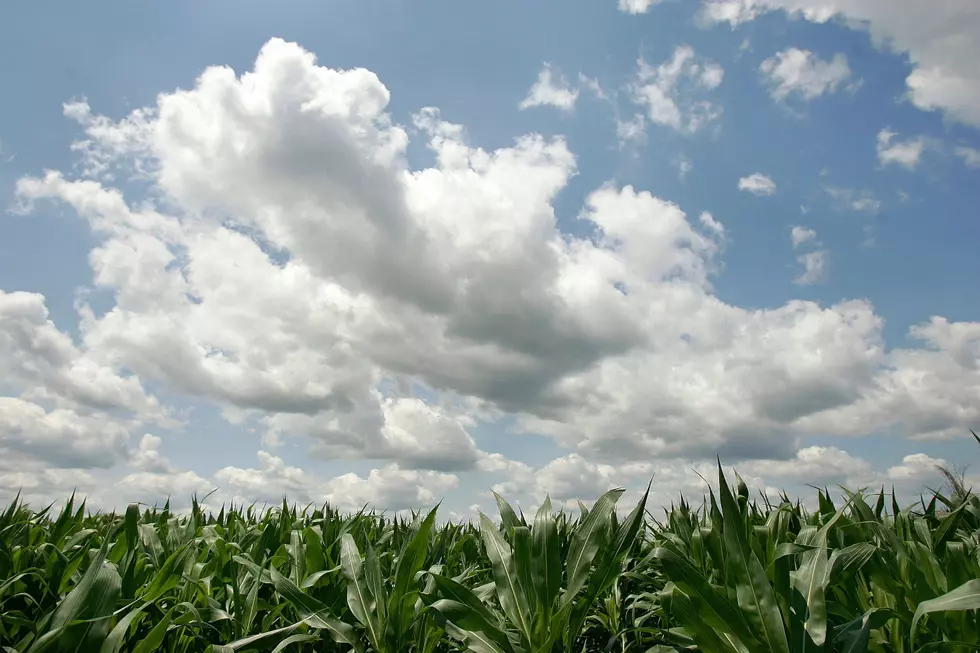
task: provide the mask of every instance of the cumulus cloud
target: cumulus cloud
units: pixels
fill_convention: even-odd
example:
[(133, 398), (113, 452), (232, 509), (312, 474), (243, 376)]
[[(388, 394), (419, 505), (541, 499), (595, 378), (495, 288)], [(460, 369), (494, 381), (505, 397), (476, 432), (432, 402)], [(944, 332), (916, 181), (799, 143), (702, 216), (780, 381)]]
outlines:
[(748, 176), (740, 178), (738, 184), (738, 189), (759, 196), (769, 196), (775, 194), (776, 190), (776, 184), (771, 178), (764, 174), (760, 173), (754, 173)]
[(797, 248), (805, 243), (816, 240), (817, 235), (816, 231), (806, 227), (796, 225), (791, 228), (791, 239), (793, 247)]
[(554, 70), (550, 63), (545, 63), (536, 80), (525, 97), (517, 106), (521, 109), (542, 106), (551, 106), (566, 111), (571, 111), (574, 107), (579, 95), (579, 90), (571, 87), (565, 77)]
[(980, 30), (980, 16), (971, 2), (948, 2), (940, 4), (918, 0), (704, 0), (700, 16), (707, 24), (725, 22), (735, 26), (771, 11), (782, 10), (793, 16), (800, 16), (812, 22), (824, 23), (838, 17), (854, 29), (868, 30), (876, 47), (907, 55), (912, 67), (906, 81), (909, 101), (922, 110), (939, 110), (955, 121), (980, 127), (980, 73), (974, 63), (980, 56), (980, 41), (975, 36)]
[(639, 58), (637, 72), (629, 87), (633, 101), (644, 108), (646, 118), (654, 124), (668, 127), (679, 132), (692, 134), (721, 118), (723, 111), (719, 105), (701, 98), (704, 93), (718, 87), (723, 80), (724, 70), (720, 65), (697, 56), (691, 47), (684, 45), (675, 48), (671, 59), (655, 67)]
[(167, 424), (172, 422), (155, 397), (146, 393), (138, 378), (122, 375), (91, 353), (77, 347), (70, 337), (58, 329), (50, 319), (42, 295), (22, 292), (6, 293), (0, 289), (0, 367), (5, 371), (0, 386), (15, 384), (21, 389), (24, 399), (52, 401), (59, 406), (78, 411), (127, 411), (146, 420)]
[(447, 470), (473, 469), (488, 454), (478, 449), (461, 420), (417, 398), (407, 397), (376, 397), (380, 404), (380, 414), (376, 415), (377, 424), (356, 424), (344, 429), (341, 422), (317, 415), (279, 413), (266, 418), (265, 423), (277, 441), (284, 436), (302, 434), (312, 439), (311, 454), (326, 458), (392, 460), (415, 468)]
[[(0, 362), (11, 371), (4, 397), (16, 407), (0, 445), (34, 460), (58, 454), (45, 438), (76, 442), (81, 461), (105, 455), (132, 469), (121, 486), (144, 495), (220, 487), (225, 496), (328, 500), (350, 508), (369, 502), (393, 509), (430, 503), (457, 487), (462, 470), (516, 476), (530, 471), (526, 464), (478, 447), (471, 434), (482, 421), (511, 425), (516, 439), (527, 433), (549, 436), (579, 458), (568, 459), (541, 477), (558, 487), (584, 464), (595, 466), (587, 491), (604, 486), (608, 469), (653, 456), (690, 460), (717, 453), (733, 460), (795, 457), (807, 435), (834, 433), (858, 436), (889, 427), (909, 437), (943, 437), (976, 421), (980, 388), (974, 323), (932, 321), (915, 329), (923, 348), (887, 350), (880, 318), (866, 300), (825, 305), (797, 300), (766, 309), (745, 309), (719, 300), (711, 287), (725, 244), (725, 215), (694, 213), (642, 189), (608, 183), (592, 189), (577, 217), (585, 237), (560, 231), (554, 202), (579, 166), (565, 139), (528, 134), (490, 152), (469, 142), (465, 130), (431, 107), (418, 111), (413, 120), (435, 163), (417, 170), (407, 163), (408, 131), (387, 115), (388, 90), (372, 72), (323, 67), (300, 46), (273, 39), (262, 48), (252, 70), (240, 76), (226, 67), (207, 68), (192, 88), (159, 95), (155, 104), (117, 122), (76, 108), (89, 142), (79, 156), (102, 165), (76, 179), (54, 171), (17, 182), (22, 211), (41, 201), (60, 201), (88, 223), (97, 242), (89, 256), (94, 286), (113, 302), (99, 311), (80, 299), (77, 343), (49, 324), (39, 295), (0, 294)], [(257, 467), (177, 472), (162, 454), (162, 439), (128, 440), (169, 415), (145, 389), (149, 384), (214, 405), (272, 442), (298, 437), (310, 455), (380, 461), (374, 472), (322, 480), (267, 450)], [(691, 133), (703, 125), (682, 89), (705, 92), (721, 83), (721, 71), (682, 47), (658, 69), (642, 65), (638, 85), (648, 121)], [(156, 195), (131, 197), (111, 185), (105, 171), (150, 176)], [(98, 455), (86, 436), (97, 424), (120, 424), (119, 444)], [(22, 437), (28, 419), (39, 441)], [(654, 107), (652, 88), (669, 100)], [(865, 198), (853, 191), (841, 200), (854, 203)]]
[(919, 138), (900, 140), (896, 140), (897, 133), (886, 128), (881, 130), (877, 136), (877, 154), (879, 163), (883, 166), (894, 164), (913, 170), (918, 164), (926, 145), (925, 139)]
[(835, 93), (839, 86), (852, 75), (844, 54), (836, 54), (831, 61), (824, 61), (810, 51), (797, 48), (787, 48), (762, 62), (759, 69), (765, 82), (769, 87), (772, 98), (780, 102), (794, 95), (806, 101), (812, 100), (826, 93)]
[(372, 470), (367, 477), (361, 477), (355, 474), (348, 474), (331, 479), (325, 486), (324, 498), (327, 502), (344, 510), (355, 510), (364, 505), (382, 506), (390, 510), (406, 510), (430, 507), (440, 500), (449, 492), (457, 487), (459, 480), (456, 475), (430, 471), (406, 470), (391, 466)]

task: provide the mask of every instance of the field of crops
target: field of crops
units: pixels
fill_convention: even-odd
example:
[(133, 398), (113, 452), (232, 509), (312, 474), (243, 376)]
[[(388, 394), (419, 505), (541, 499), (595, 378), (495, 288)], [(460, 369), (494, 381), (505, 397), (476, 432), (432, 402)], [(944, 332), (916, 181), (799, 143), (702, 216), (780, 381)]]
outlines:
[(130, 506), (124, 515), (92, 514), (70, 500), (58, 516), (13, 502), (0, 517), (0, 651), (151, 652), (300, 651), (534, 653), (561, 651), (691, 651), (744, 653), (980, 651), (980, 498), (935, 495), (903, 508), (887, 493), (845, 493), (835, 506), (828, 492), (819, 492), (819, 508), (812, 512), (788, 499), (753, 501), (739, 478), (732, 488), (719, 468), (719, 488), (696, 510), (683, 501), (665, 514), (650, 514), (643, 499), (625, 518), (615, 508), (623, 490), (612, 490), (575, 515), (554, 511), (547, 501), (533, 516), (517, 513), (501, 498), (496, 522), (484, 516), (479, 524), (438, 524), (435, 511), (406, 520), (368, 513), (344, 516), (327, 507), (303, 510), (288, 506), (264, 511), (236, 507), (205, 515), (195, 501), (189, 514)]

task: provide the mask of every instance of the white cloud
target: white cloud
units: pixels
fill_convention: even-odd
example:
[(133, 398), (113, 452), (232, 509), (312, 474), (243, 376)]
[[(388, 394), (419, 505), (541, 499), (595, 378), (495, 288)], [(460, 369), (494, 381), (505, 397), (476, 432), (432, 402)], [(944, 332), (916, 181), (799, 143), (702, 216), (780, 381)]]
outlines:
[(633, 118), (625, 121), (617, 119), (616, 124), (616, 132), (620, 147), (623, 147), (629, 144), (640, 144), (644, 142), (646, 138), (646, 120), (643, 114), (636, 114)]
[(814, 230), (799, 225), (791, 227), (791, 238), (793, 247), (797, 248), (805, 243), (816, 240), (817, 234)]
[(963, 146), (958, 146), (954, 149), (954, 153), (961, 158), (966, 166), (972, 168), (980, 168), (980, 149)]
[(646, 13), (654, 4), (659, 4), (663, 0), (618, 0), (618, 9), (623, 12), (636, 15)]
[(908, 169), (914, 169), (917, 165), (925, 148), (926, 143), (923, 138), (910, 139), (902, 141), (895, 140), (896, 133), (888, 129), (882, 129), (877, 136), (877, 154), (879, 163), (883, 166), (894, 164), (902, 166)]
[[(762, 311), (726, 304), (711, 290), (724, 242), (724, 215), (695, 214), (641, 189), (607, 183), (589, 193), (579, 217), (587, 237), (560, 232), (554, 201), (578, 168), (564, 139), (525, 135), (492, 152), (468, 143), (464, 129), (425, 108), (414, 119), (436, 162), (417, 170), (407, 163), (408, 132), (387, 115), (388, 90), (371, 71), (326, 69), (300, 47), (274, 39), (263, 47), (252, 71), (239, 78), (228, 68), (208, 68), (191, 89), (160, 94), (154, 107), (140, 111), (146, 130), (83, 113), (90, 143), (79, 155), (113, 170), (149, 174), (160, 197), (126, 197), (105, 178), (73, 180), (57, 172), (21, 179), (17, 188), (23, 211), (46, 199), (64, 203), (89, 224), (97, 243), (89, 256), (94, 286), (113, 302), (99, 312), (80, 298), (77, 343), (52, 325), (37, 294), (0, 294), (0, 364), (9, 373), (1, 382), (16, 421), (0, 444), (35, 465), (75, 446), (78, 455), (60, 464), (76, 471), (105, 455), (124, 472), (125, 488), (148, 495), (220, 487), (225, 496), (329, 500), (351, 508), (370, 501), (391, 509), (430, 503), (459, 486), (455, 470), (515, 476), (529, 471), (525, 464), (477, 447), (470, 433), (484, 419), (553, 438), (582, 459), (548, 471), (558, 487), (585, 463), (597, 489), (611, 467), (656, 455), (687, 460), (718, 453), (730, 460), (794, 457), (804, 437), (816, 434), (861, 435), (888, 428), (910, 437), (944, 437), (977, 421), (980, 378), (974, 323), (933, 321), (914, 330), (924, 349), (885, 349), (881, 319), (866, 300), (829, 305), (794, 300)], [(143, 438), (134, 451), (128, 434), (145, 434), (149, 423), (167, 422), (166, 411), (144, 389), (150, 384), (218, 407), (241, 426), (306, 443), (305, 453), (381, 461), (376, 471), (324, 481), (267, 450), (256, 467), (166, 473), (161, 441)], [(665, 65), (648, 71), (647, 85), (675, 90), (679, 78), (704, 91), (721, 78), (682, 49)], [(682, 97), (674, 103), (682, 132), (694, 126)], [(849, 206), (870, 199), (857, 191), (840, 192)]]
[(798, 450), (794, 457), (782, 460), (756, 460), (741, 464), (738, 468), (740, 473), (772, 479), (779, 479), (780, 484), (790, 481), (802, 484), (818, 484), (839, 483), (855, 487), (866, 483), (874, 474), (872, 466), (868, 461), (855, 457), (837, 447), (811, 446)]
[(6, 455), (23, 454), (49, 463), (54, 466), (69, 468), (111, 467), (126, 459), (129, 434), (125, 426), (100, 416), (80, 414), (70, 409), (58, 409), (48, 412), (39, 405), (12, 397), (0, 397), (0, 451), (4, 451)]
[(571, 88), (564, 76), (555, 72), (550, 63), (545, 63), (543, 69), (539, 72), (537, 80), (529, 90), (526, 96), (518, 105), (520, 109), (542, 106), (552, 106), (565, 111), (571, 111), (574, 107), (579, 95), (579, 90)]
[(907, 53), (912, 69), (906, 80), (909, 100), (921, 110), (942, 110), (950, 119), (980, 127), (980, 73), (974, 64), (980, 57), (980, 41), (975, 36), (980, 30), (980, 15), (969, 0), (954, 2), (936, 3), (923, 0), (704, 0), (700, 17), (707, 23), (727, 22), (735, 26), (770, 11), (783, 10), (795, 16), (799, 15), (812, 22), (823, 23), (840, 16), (852, 29), (866, 29), (877, 47), (901, 54)]
[(827, 275), (829, 260), (829, 252), (826, 250), (817, 250), (802, 254), (797, 257), (797, 262), (803, 267), (803, 271), (793, 282), (799, 285), (812, 285), (825, 281)]
[(381, 414), (373, 417), (380, 424), (355, 424), (353, 428), (344, 429), (341, 420), (329, 420), (317, 415), (279, 413), (266, 419), (266, 425), (277, 441), (282, 435), (301, 434), (312, 439), (311, 453), (326, 458), (392, 460), (415, 468), (446, 470), (473, 469), (487, 454), (480, 451), (460, 420), (416, 398), (386, 398), (378, 396), (376, 400), (380, 404)]
[(42, 295), (22, 292), (6, 293), (0, 289), (0, 367), (5, 371), (0, 386), (14, 383), (21, 388), (24, 399), (51, 401), (61, 407), (85, 412), (98, 411), (127, 411), (143, 419), (167, 425), (173, 423), (155, 397), (146, 393), (138, 378), (119, 374), (97, 357), (77, 347), (69, 336), (58, 330), (50, 319)]
[(155, 473), (172, 473), (174, 469), (167, 458), (161, 453), (160, 448), (162, 441), (160, 437), (145, 433), (141, 438), (137, 449), (131, 457), (129, 463), (130, 467), (146, 472)]
[(430, 507), (458, 486), (459, 479), (456, 475), (429, 471), (404, 470), (392, 466), (372, 470), (365, 479), (354, 474), (348, 474), (331, 479), (325, 486), (324, 500), (340, 509), (350, 511), (359, 509), (365, 504), (383, 507), (390, 510), (404, 510)]
[(597, 79), (588, 77), (582, 73), (578, 75), (580, 88), (586, 89), (594, 95), (597, 99), (605, 101), (610, 101), (610, 98)]
[(714, 218), (710, 212), (702, 212), (699, 219), (703, 226), (715, 234), (719, 239), (723, 239), (725, 234), (725, 229), (723, 225), (716, 220)]
[(676, 48), (670, 60), (656, 67), (652, 66), (641, 58), (638, 62), (638, 71), (629, 87), (633, 101), (645, 108), (646, 116), (652, 123), (670, 128), (683, 133), (692, 134), (721, 118), (723, 108), (709, 101), (697, 99), (703, 92), (718, 87), (723, 80), (724, 70), (719, 64), (698, 57), (690, 46), (683, 45)]
[(738, 184), (738, 189), (759, 196), (770, 196), (776, 193), (776, 184), (771, 178), (764, 174), (760, 173), (754, 173), (746, 177), (740, 178)]
[(824, 61), (810, 51), (797, 48), (788, 48), (763, 61), (759, 69), (770, 90), (770, 94), (776, 101), (782, 101), (793, 95), (797, 96), (806, 101), (812, 100), (826, 93), (835, 93), (839, 86), (852, 75), (844, 54), (836, 54), (831, 61)]
[(881, 208), (881, 201), (877, 199), (871, 191), (841, 187), (828, 186), (823, 189), (834, 201), (835, 206), (840, 210), (848, 210), (872, 214), (876, 214)]
[[(172, 470), (165, 472), (138, 472), (127, 475), (112, 484), (110, 488), (101, 488), (94, 496), (97, 505), (116, 507), (121, 499), (128, 503), (140, 502), (145, 504), (161, 506), (170, 498), (172, 508), (177, 509), (188, 506), (193, 495), (200, 499), (216, 488), (210, 481), (191, 471), (178, 471)], [(255, 501), (255, 497), (248, 497), (248, 503)]]

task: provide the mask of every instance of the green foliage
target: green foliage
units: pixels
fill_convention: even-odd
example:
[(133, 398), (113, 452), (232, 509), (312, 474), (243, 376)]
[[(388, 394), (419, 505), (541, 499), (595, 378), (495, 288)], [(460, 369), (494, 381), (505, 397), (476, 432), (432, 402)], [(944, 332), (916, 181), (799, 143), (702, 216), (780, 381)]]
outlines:
[(660, 522), (648, 513), (646, 493), (626, 517), (616, 509), (623, 490), (612, 490), (571, 516), (545, 500), (530, 521), (498, 495), (499, 522), (482, 514), (479, 524), (436, 524), (436, 510), (405, 518), (365, 512), (344, 516), (329, 507), (301, 510), (286, 504), (265, 511), (234, 505), (206, 515), (195, 500), (187, 514), (132, 505), (122, 514), (90, 514), (71, 497), (60, 511), (31, 509), (16, 499), (0, 514), (0, 652), (189, 653), (343, 651), (384, 653), (470, 651), (476, 653), (639, 652), (702, 651), (708, 653), (899, 653), (980, 651), (980, 500), (968, 492), (951, 498), (938, 493), (904, 509), (883, 489), (874, 495), (844, 491), (845, 501), (836, 507), (829, 491), (819, 491), (814, 512), (783, 496), (778, 504), (753, 502), (742, 479), (731, 485), (719, 466), (718, 487), (697, 510), (682, 499)]

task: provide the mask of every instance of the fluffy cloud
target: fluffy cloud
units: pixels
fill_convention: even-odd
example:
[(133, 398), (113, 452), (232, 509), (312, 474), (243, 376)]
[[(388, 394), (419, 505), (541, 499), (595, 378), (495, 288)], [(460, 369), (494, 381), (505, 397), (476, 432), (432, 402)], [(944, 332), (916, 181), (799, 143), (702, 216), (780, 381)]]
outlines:
[(941, 110), (954, 120), (980, 127), (980, 74), (974, 64), (980, 57), (980, 41), (975, 36), (980, 30), (980, 15), (970, 1), (948, 2), (939, 4), (922, 0), (704, 0), (700, 17), (708, 23), (727, 22), (734, 26), (753, 19), (766, 12), (780, 10), (816, 23), (823, 23), (838, 17), (855, 29), (866, 29), (878, 47), (900, 53), (907, 53), (912, 69), (906, 80), (909, 101), (922, 110)]
[(888, 129), (882, 129), (877, 136), (877, 154), (879, 163), (883, 166), (892, 164), (899, 165), (908, 169), (914, 169), (918, 164), (926, 145), (925, 139), (921, 138), (902, 140), (896, 140), (896, 133)]
[(365, 479), (354, 474), (348, 474), (334, 478), (326, 484), (324, 498), (327, 502), (344, 510), (356, 510), (364, 505), (383, 506), (391, 510), (406, 510), (430, 507), (452, 490), (457, 487), (459, 479), (455, 475), (429, 471), (405, 470), (391, 466), (372, 470)]
[(623, 12), (631, 14), (642, 14), (647, 12), (654, 4), (658, 4), (663, 0), (618, 0), (618, 9)]
[(170, 473), (176, 470), (171, 466), (169, 459), (164, 456), (160, 450), (162, 439), (151, 434), (144, 434), (141, 438), (138, 447), (129, 460), (129, 466), (145, 472), (156, 473)]
[(43, 295), (22, 292), (6, 293), (0, 289), (0, 367), (5, 371), (0, 387), (16, 385), (21, 390), (23, 398), (38, 401), (49, 401), (59, 406), (84, 412), (99, 411), (128, 411), (144, 419), (166, 423), (170, 422), (156, 399), (145, 392), (139, 380), (131, 376), (122, 376), (102, 361), (77, 347), (69, 336), (59, 330), (49, 318)]
[(798, 248), (803, 244), (815, 240), (817, 236), (816, 231), (802, 226), (797, 225), (792, 227), (791, 232), (791, 240), (794, 248)]
[(0, 397), (0, 450), (7, 454), (23, 454), (46, 461), (55, 466), (69, 468), (110, 467), (126, 459), (129, 434), (125, 426), (100, 416), (84, 415), (69, 409), (58, 409), (48, 412), (39, 405), (12, 397)]
[(549, 63), (545, 63), (543, 68), (539, 73), (536, 81), (529, 90), (526, 96), (518, 105), (520, 109), (541, 106), (552, 106), (565, 111), (571, 111), (574, 107), (579, 95), (579, 90), (570, 87), (563, 75), (555, 72)]
[(670, 60), (654, 67), (641, 58), (638, 62), (638, 70), (629, 88), (634, 102), (644, 107), (647, 119), (654, 124), (665, 126), (680, 132), (693, 134), (722, 116), (722, 107), (707, 100), (698, 99), (704, 92), (717, 88), (723, 80), (724, 69), (716, 63), (699, 58), (690, 46), (677, 46)]
[(458, 485), (458, 479), (456, 475), (430, 471), (406, 470), (394, 465), (372, 470), (366, 478), (352, 473), (338, 476), (324, 482), (300, 468), (288, 465), (280, 458), (267, 452), (258, 452), (259, 468), (225, 467), (214, 473), (214, 482), (220, 487), (219, 498), (232, 497), (236, 500), (261, 501), (272, 503), (280, 502), (285, 497), (297, 503), (328, 503), (343, 510), (354, 511), (366, 505), (382, 509), (399, 510), (433, 505)]
[(760, 173), (754, 173), (750, 175), (739, 179), (738, 184), (738, 189), (759, 196), (769, 196), (775, 194), (776, 190), (776, 184), (771, 178), (764, 174)]
[(368, 459), (397, 461), (415, 468), (446, 470), (473, 469), (487, 454), (479, 450), (461, 421), (434, 406), (430, 406), (419, 399), (410, 397), (388, 398), (379, 397), (382, 412), (377, 416), (378, 424), (362, 424), (346, 429), (338, 428), (340, 423), (318, 415), (290, 414), (280, 413), (266, 418), (266, 424), (274, 435), (273, 441), (291, 434), (302, 434), (312, 438), (311, 453), (326, 458)]
[(769, 87), (771, 96), (778, 101), (783, 101), (792, 96), (796, 96), (806, 101), (812, 100), (826, 93), (834, 93), (842, 83), (852, 75), (844, 54), (836, 54), (831, 61), (824, 61), (810, 51), (797, 48), (788, 48), (763, 61), (759, 69), (766, 83)]
[[(98, 241), (89, 258), (95, 287), (115, 301), (106, 311), (81, 303), (78, 344), (49, 325), (40, 296), (1, 295), (0, 354), (15, 383), (16, 418), (53, 429), (71, 416), (74, 431), (56, 437), (76, 441), (87, 458), (86, 419), (115, 420), (129, 434), (165, 414), (139, 379), (212, 403), (275, 441), (299, 436), (313, 455), (382, 461), (368, 476), (345, 475), (325, 482), (265, 451), (256, 468), (172, 471), (153, 435), (134, 450), (123, 435), (109, 454), (132, 468), (121, 486), (143, 495), (220, 487), (224, 497), (333, 501), (349, 508), (368, 502), (394, 509), (431, 502), (457, 486), (456, 470), (509, 475), (528, 474), (527, 465), (477, 447), (470, 433), (480, 421), (514, 422), (515, 439), (524, 431), (552, 437), (576, 456), (550, 468), (542, 481), (560, 488), (586, 464), (593, 480), (577, 491), (596, 490), (610, 480), (607, 467), (656, 455), (690, 460), (717, 453), (733, 460), (794, 457), (809, 434), (861, 435), (889, 427), (908, 436), (943, 437), (977, 420), (978, 371), (975, 324), (933, 321), (914, 330), (925, 348), (886, 350), (881, 320), (865, 300), (823, 305), (800, 301), (757, 311), (726, 304), (711, 289), (725, 243), (724, 215), (689, 217), (680, 206), (631, 186), (603, 185), (588, 194), (578, 218), (584, 237), (560, 231), (553, 202), (578, 169), (565, 140), (530, 134), (491, 152), (469, 143), (465, 131), (429, 108), (413, 118), (436, 163), (416, 170), (407, 163), (408, 131), (387, 115), (388, 89), (370, 71), (326, 69), (297, 45), (273, 39), (262, 48), (252, 71), (238, 77), (230, 68), (208, 68), (193, 88), (160, 95), (156, 104), (115, 122), (73, 107), (86, 132), (87, 177), (72, 180), (57, 172), (21, 179), (17, 188), (23, 211), (44, 200), (63, 202), (88, 222)], [(658, 69), (642, 64), (637, 89), (650, 121), (691, 133), (703, 125), (683, 91), (715, 88), (722, 71), (682, 48)], [(108, 173), (149, 176), (159, 196), (131, 199), (109, 184)], [(35, 456), (54, 455), (44, 442), (27, 443), (18, 425), (4, 431), (2, 445)]]

